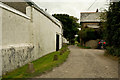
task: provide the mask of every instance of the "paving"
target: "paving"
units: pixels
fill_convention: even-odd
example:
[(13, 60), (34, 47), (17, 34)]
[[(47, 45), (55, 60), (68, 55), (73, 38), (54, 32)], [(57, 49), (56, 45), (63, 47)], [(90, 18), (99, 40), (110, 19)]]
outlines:
[(38, 78), (118, 78), (118, 62), (109, 58), (105, 56), (104, 55), (104, 50), (94, 49), (82, 49), (75, 46), (69, 46), (70, 52), (69, 56), (66, 62), (65, 62), (61, 65), (60, 66), (55, 68), (51, 71), (42, 75), (35, 77)]

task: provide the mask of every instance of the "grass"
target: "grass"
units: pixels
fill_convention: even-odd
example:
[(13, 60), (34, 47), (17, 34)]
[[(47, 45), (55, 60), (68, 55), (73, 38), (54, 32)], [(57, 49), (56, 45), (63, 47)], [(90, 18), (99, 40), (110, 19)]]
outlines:
[(77, 46), (84, 49), (91, 49), (91, 47), (89, 47), (83, 46), (78, 43)]
[[(28, 73), (28, 64), (24, 65), (24, 66), (17, 69), (11, 72), (7, 73), (7, 75), (3, 75), (3, 79), (6, 79), (4, 80), (8, 79), (12, 80), (16, 78), (32, 78), (46, 72), (51, 70), (55, 67), (59, 66), (61, 64), (65, 61), (66, 61), (66, 57), (67, 58), (70, 51), (69, 50), (67, 47), (67, 45), (63, 47), (63, 48), (56, 52), (51, 53), (36, 60), (32, 62), (34, 66), (35, 72), (33, 73)], [(53, 60), (54, 55), (58, 55), (58, 60), (54, 61)], [(61, 56), (60, 53), (62, 52), (63, 52)]]

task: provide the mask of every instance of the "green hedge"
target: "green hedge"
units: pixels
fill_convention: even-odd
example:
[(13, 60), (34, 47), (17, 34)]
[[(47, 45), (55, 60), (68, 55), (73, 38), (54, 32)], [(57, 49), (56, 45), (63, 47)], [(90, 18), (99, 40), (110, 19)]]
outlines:
[(108, 53), (115, 56), (120, 56), (120, 0), (119, 2), (115, 2), (111, 3), (109, 8), (107, 12), (105, 13), (107, 14), (105, 27), (104, 32), (105, 30), (105, 38), (108, 44), (107, 50), (107, 54)]
[(107, 54), (111, 54), (111, 55), (120, 57), (120, 49), (118, 48), (112, 47), (114, 46), (110, 47), (109, 46), (106, 48), (107, 52), (106, 50)]
[(86, 42), (90, 40), (95, 40), (99, 38), (97, 35), (99, 35), (97, 31), (95, 29), (91, 28), (83, 28), (79, 33), (79, 35), (82, 40), (82, 41)]

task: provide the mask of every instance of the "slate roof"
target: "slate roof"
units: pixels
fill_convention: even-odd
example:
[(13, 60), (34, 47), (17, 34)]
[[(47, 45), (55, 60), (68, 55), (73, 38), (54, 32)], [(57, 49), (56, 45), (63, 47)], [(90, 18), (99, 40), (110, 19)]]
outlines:
[(101, 22), (100, 18), (101, 12), (83, 12), (81, 13), (80, 22)]

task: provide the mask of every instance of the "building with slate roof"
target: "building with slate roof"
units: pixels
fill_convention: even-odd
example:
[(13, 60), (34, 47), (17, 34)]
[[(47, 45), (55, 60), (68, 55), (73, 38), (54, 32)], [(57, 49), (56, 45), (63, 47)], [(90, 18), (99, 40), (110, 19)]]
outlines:
[(100, 27), (101, 20), (100, 19), (101, 12), (81, 12), (80, 23), (83, 29), (84, 28), (89, 28), (87, 27), (92, 28), (96, 29)]

